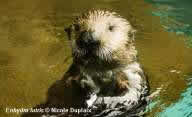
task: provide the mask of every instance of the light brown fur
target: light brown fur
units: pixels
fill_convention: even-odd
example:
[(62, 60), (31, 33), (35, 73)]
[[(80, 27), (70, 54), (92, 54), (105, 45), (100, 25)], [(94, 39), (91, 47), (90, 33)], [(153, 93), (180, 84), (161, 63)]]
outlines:
[[(136, 104), (137, 104), (143, 95), (147, 94), (147, 83), (143, 72), (137, 60), (137, 52), (134, 45), (134, 35), (135, 31), (128, 21), (124, 18), (118, 15), (117, 13), (103, 10), (91, 10), (79, 16), (74, 20), (72, 25), (66, 30), (69, 38), (71, 41), (72, 50), (73, 58), (73, 65), (79, 69), (79, 80), (76, 81), (91, 94), (95, 94), (99, 96), (95, 104), (102, 103), (98, 100), (102, 100), (103, 96), (107, 105), (114, 102), (119, 103), (123, 101), (127, 102), (127, 107), (130, 102)], [(90, 102), (94, 102), (94, 98), (93, 101), (90, 97)], [(117, 99), (120, 99), (119, 102)], [(111, 96), (113, 97), (106, 97)]]

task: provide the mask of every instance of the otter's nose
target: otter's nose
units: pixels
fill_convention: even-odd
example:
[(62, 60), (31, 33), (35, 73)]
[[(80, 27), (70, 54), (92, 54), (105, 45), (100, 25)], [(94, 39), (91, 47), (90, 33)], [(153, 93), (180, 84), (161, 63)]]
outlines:
[(81, 34), (79, 38), (77, 41), (78, 46), (84, 48), (89, 48), (93, 49), (99, 47), (100, 43), (100, 41), (94, 38), (93, 33), (89, 32), (85, 32), (81, 33)]

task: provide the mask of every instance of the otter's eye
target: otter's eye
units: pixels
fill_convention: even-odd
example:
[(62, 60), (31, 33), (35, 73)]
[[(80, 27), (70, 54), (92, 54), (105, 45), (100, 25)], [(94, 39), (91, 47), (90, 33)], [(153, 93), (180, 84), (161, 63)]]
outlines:
[(80, 26), (76, 24), (74, 26), (75, 31), (80, 31)]
[(113, 31), (115, 26), (110, 26), (108, 27), (109, 31)]

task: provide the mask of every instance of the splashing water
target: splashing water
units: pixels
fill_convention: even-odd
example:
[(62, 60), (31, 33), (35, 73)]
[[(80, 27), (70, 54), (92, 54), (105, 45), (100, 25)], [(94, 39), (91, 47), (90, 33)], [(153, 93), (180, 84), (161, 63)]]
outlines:
[(191, 83), (190, 81), (189, 86), (185, 91), (185, 92), (181, 94), (181, 99), (177, 100), (179, 101), (177, 102), (174, 104), (173, 104), (164, 110), (163, 112), (159, 113), (159, 116), (162, 117), (191, 117), (192, 115), (192, 98), (191, 100), (192, 92), (192, 81)]

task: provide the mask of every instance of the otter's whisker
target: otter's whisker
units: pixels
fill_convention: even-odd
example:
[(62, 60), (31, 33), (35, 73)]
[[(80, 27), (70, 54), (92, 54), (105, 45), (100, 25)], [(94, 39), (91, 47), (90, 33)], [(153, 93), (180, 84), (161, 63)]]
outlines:
[[(122, 113), (128, 112), (134, 110), (139, 110), (134, 107), (140, 107), (142, 106), (137, 104), (143, 104), (144, 99), (148, 94), (148, 86), (146, 78), (136, 58), (137, 56), (137, 52), (134, 45), (135, 31), (130, 22), (116, 13), (103, 10), (91, 10), (77, 17), (69, 28), (68, 36), (70, 37), (71, 41), (73, 56), (73, 63), (70, 70), (72, 69), (66, 77), (70, 77), (70, 79), (75, 79), (75, 88), (71, 86), (73, 90), (69, 93), (75, 93), (74, 89), (81, 88), (85, 97), (90, 97), (90, 99), (86, 98), (80, 98), (83, 99), (79, 102), (84, 102), (90, 107), (94, 107), (94, 108), (103, 104), (107, 107), (102, 109), (115, 109), (115, 107), (122, 107)], [(138, 37), (144, 39), (150, 39), (150, 33), (144, 32), (140, 32)], [(97, 98), (91, 98), (93, 93)], [(102, 113), (103, 110), (98, 110), (98, 113)], [(78, 68), (76, 72), (73, 67)], [(148, 36), (146, 37), (140, 36), (141, 35)], [(86, 102), (94, 102), (90, 104)], [(114, 113), (109, 112), (109, 115)]]

